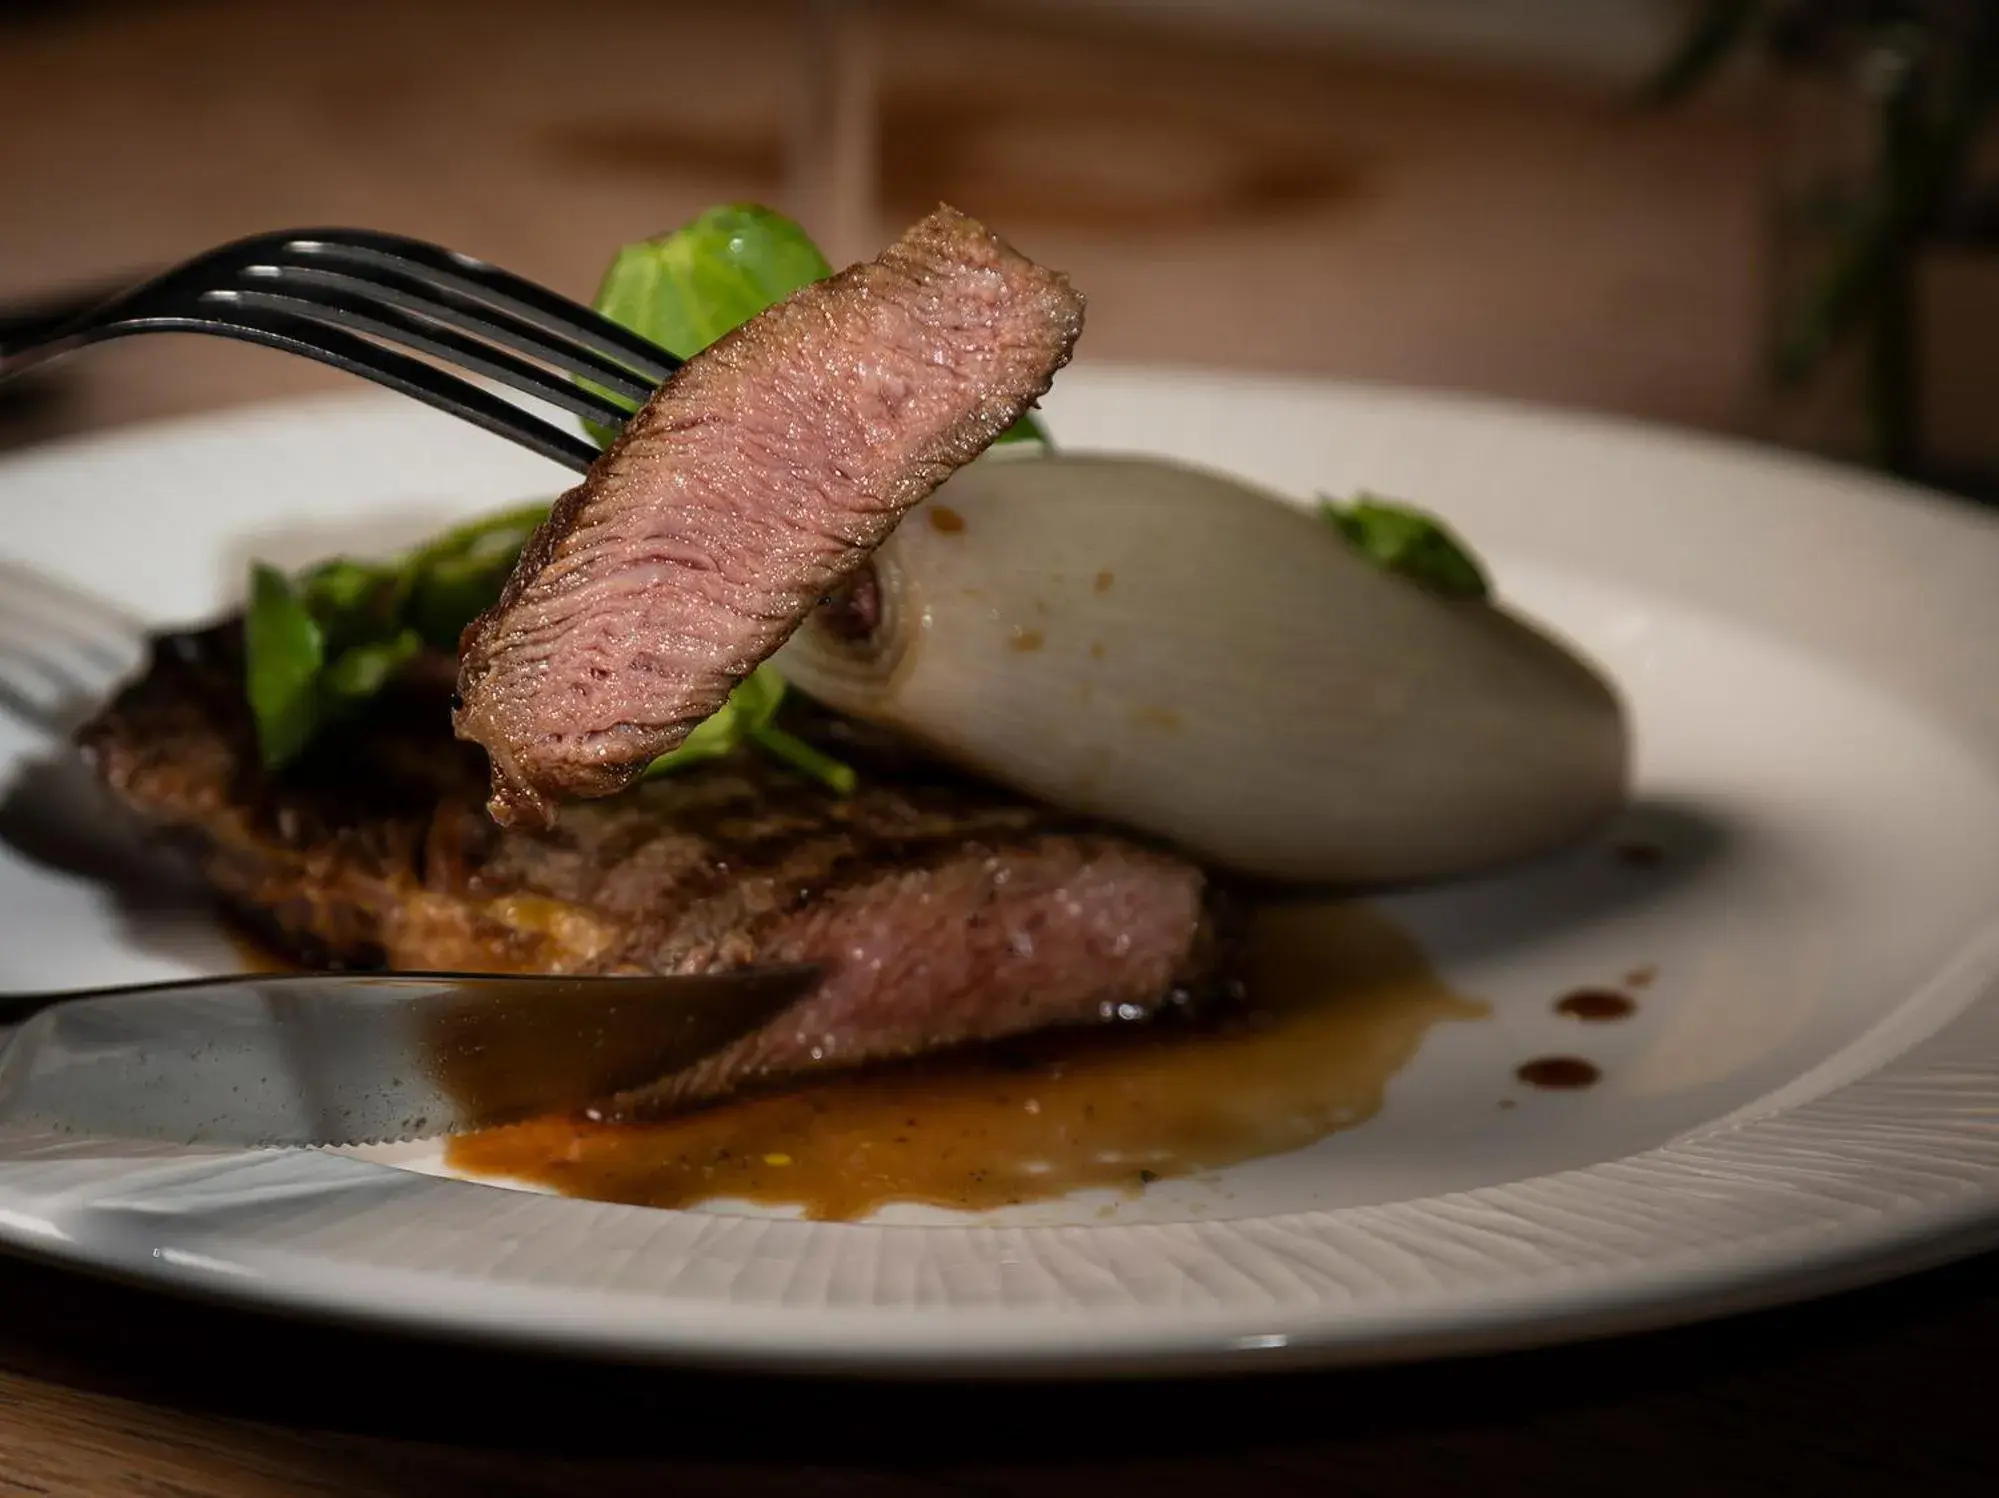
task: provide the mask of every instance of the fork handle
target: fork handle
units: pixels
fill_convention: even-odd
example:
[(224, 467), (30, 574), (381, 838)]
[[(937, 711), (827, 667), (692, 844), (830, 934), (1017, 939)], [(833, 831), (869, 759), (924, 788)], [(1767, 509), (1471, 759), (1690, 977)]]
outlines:
[(0, 310), (0, 358), (45, 342), (104, 305), (127, 288), (129, 283), (121, 282), (115, 285), (106, 284), (58, 297), (46, 297), (31, 303), (17, 304)]

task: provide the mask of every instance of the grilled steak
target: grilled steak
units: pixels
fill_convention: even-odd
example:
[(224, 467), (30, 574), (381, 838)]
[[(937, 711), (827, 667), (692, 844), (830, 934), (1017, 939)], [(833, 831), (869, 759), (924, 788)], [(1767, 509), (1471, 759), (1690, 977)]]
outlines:
[[(1140, 1017), (1226, 986), (1233, 946), (1216, 892), (1188, 863), (1091, 829), (918, 760), (876, 759), (861, 790), (844, 801), (792, 777), (756, 754), (647, 781), (620, 797), (579, 804), (552, 831), (503, 830), (482, 813), (484, 757), (447, 731), (450, 663), (441, 656), (379, 700), (367, 717), (328, 733), (279, 779), (261, 774), (242, 684), (240, 628), (234, 623), (157, 641), (149, 669), (81, 730), (80, 742), (117, 799), (189, 851), (220, 900), (278, 946), (315, 964), (431, 969), (570, 972), (701, 971), (766, 961), (821, 964), (824, 980), (778, 1021), (694, 1070), (668, 1079), (620, 1107), (672, 1106), (818, 1067), (840, 1067), (1052, 1027)], [(853, 758), (868, 745), (828, 735), (863, 733), (822, 717), (790, 725)]]
[(462, 638), (456, 731), (487, 748), (493, 772), (491, 814), (504, 824), (551, 826), (556, 798), (605, 796), (632, 783), (651, 759), (677, 745), (888, 534), (900, 516), (1016, 421), (1049, 386), (1081, 331), (1082, 299), (1061, 276), (1033, 265), (969, 218), (944, 207), (918, 224), (880, 258), (803, 289), (710, 346), (661, 387), (530, 542), (496, 607), (470, 625)]

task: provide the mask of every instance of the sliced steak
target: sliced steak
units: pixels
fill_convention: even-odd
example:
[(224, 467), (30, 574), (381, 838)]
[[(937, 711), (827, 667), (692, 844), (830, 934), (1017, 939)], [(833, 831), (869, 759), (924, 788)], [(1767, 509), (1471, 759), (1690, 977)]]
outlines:
[(497, 604), (462, 637), (457, 733), (486, 747), (493, 770), (492, 816), (504, 824), (551, 826), (558, 798), (603, 796), (628, 786), (652, 758), (676, 746), (920, 500), (1022, 416), (1068, 360), (1081, 327), (1083, 301), (1062, 276), (1032, 264), (970, 218), (944, 207), (918, 224), (882, 256), (803, 289), (716, 342), (661, 387), (532, 539)]
[[(188, 850), (220, 900), (277, 946), (313, 964), (424, 969), (606, 973), (704, 971), (769, 961), (821, 964), (824, 980), (779, 1020), (725, 1053), (625, 1103), (671, 1106), (820, 1067), (847, 1066), (1055, 1027), (1137, 1018), (1226, 989), (1233, 962), (1232, 925), (1208, 880), (1188, 863), (1080, 825), (921, 761), (877, 761), (861, 791), (843, 801), (753, 755), (645, 782), (621, 797), (577, 805), (553, 831), (502, 830), (482, 813), (483, 757), (447, 732), (448, 660), (389, 694), (367, 718), (330, 733), (279, 780), (262, 776), (243, 696), (239, 630), (233, 625), (158, 641), (149, 669), (81, 731), (80, 741), (117, 799)], [(836, 720), (804, 718), (792, 725), (847, 755), (866, 752)]]

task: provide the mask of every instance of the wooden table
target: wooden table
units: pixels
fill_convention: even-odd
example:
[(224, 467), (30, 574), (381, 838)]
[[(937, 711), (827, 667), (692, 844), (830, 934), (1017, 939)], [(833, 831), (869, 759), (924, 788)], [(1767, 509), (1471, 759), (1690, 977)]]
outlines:
[[(1985, 1261), (1815, 1306), (1621, 1343), (1451, 1365), (1243, 1383), (1035, 1389), (827, 1385), (596, 1367), (427, 1345), (183, 1304), (21, 1263), (0, 1261), (0, 1492), (97, 1495), (620, 1494), (1226, 1494), (1991, 1492), (1998, 1476), (1986, 1361), (1999, 1346), (1999, 1261)], [(884, 99), (881, 218), (907, 218), (946, 195), (1071, 272), (1093, 298), (1082, 358), (1162, 359), (1457, 386), (1728, 430), (1752, 426), (1760, 140), (1753, 117), (1722, 105), (1668, 121), (1638, 118), (1580, 85), (1429, 75), (1299, 52), (1227, 53), (1212, 45), (898, 9), (875, 42)], [(761, 0), (690, 6), (309, 0), (287, 5), (66, 5), (0, 22), (0, 300), (176, 257), (237, 232), (337, 220), (421, 233), (586, 294), (610, 249), (730, 196), (780, 197), (788, 13)], [(0, 412), (0, 446), (343, 383), (316, 367), (229, 345), (174, 339), (99, 351)]]

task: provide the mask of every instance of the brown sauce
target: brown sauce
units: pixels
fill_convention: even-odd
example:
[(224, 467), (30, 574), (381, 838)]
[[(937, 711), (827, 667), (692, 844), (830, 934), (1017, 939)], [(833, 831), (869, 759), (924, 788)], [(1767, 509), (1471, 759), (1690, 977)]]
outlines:
[(1296, 1149), (1366, 1120), (1380, 1108), (1386, 1087), (1437, 1023), (1482, 1017), (1488, 1007), (1455, 994), (1432, 972), (1419, 947), (1393, 923), (1361, 906), (1300, 906), (1260, 912), (1247, 975), (1254, 1008), (1246, 1019), (1217, 1032), (1175, 1027), (1074, 1032), (839, 1078), (643, 1126), (551, 1119), (452, 1139), (445, 1160), (463, 1174), (535, 1183), (577, 1197), (668, 1208), (726, 1199), (799, 1208), (814, 1219), (853, 1220), (893, 1202), (974, 1211), (1045, 1200), (1092, 1187), (1135, 1191), (1145, 1184)]
[(1601, 1071), (1595, 1064), (1581, 1058), (1569, 1056), (1551, 1056), (1528, 1061), (1516, 1069), (1516, 1077), (1525, 1084), (1546, 1090), (1578, 1090), (1594, 1085), (1601, 1077)]
[(1109, 570), (1100, 570), (1095, 575), (1093, 582), (1093, 588), (1095, 592), (1102, 593), (1108, 591), (1114, 584), (1114, 573)]
[(966, 529), (966, 522), (962, 514), (947, 506), (939, 504), (931, 504), (927, 510), (930, 524), (934, 530), (942, 534), (960, 534)]
[(1654, 965), (1645, 965), (1632, 970), (1625, 975), (1623, 981), (1628, 988), (1642, 989), (1649, 987), (1658, 977), (1658, 968)]
[(1614, 1021), (1630, 1017), (1638, 1008), (1636, 1000), (1625, 994), (1611, 989), (1578, 989), (1558, 999), (1553, 1006), (1556, 1012), (1565, 1016), (1589, 1022)]
[(1009, 647), (1016, 652), (1029, 653), (1042, 649), (1045, 642), (1045, 636), (1041, 630), (1016, 627), (1009, 638)]

